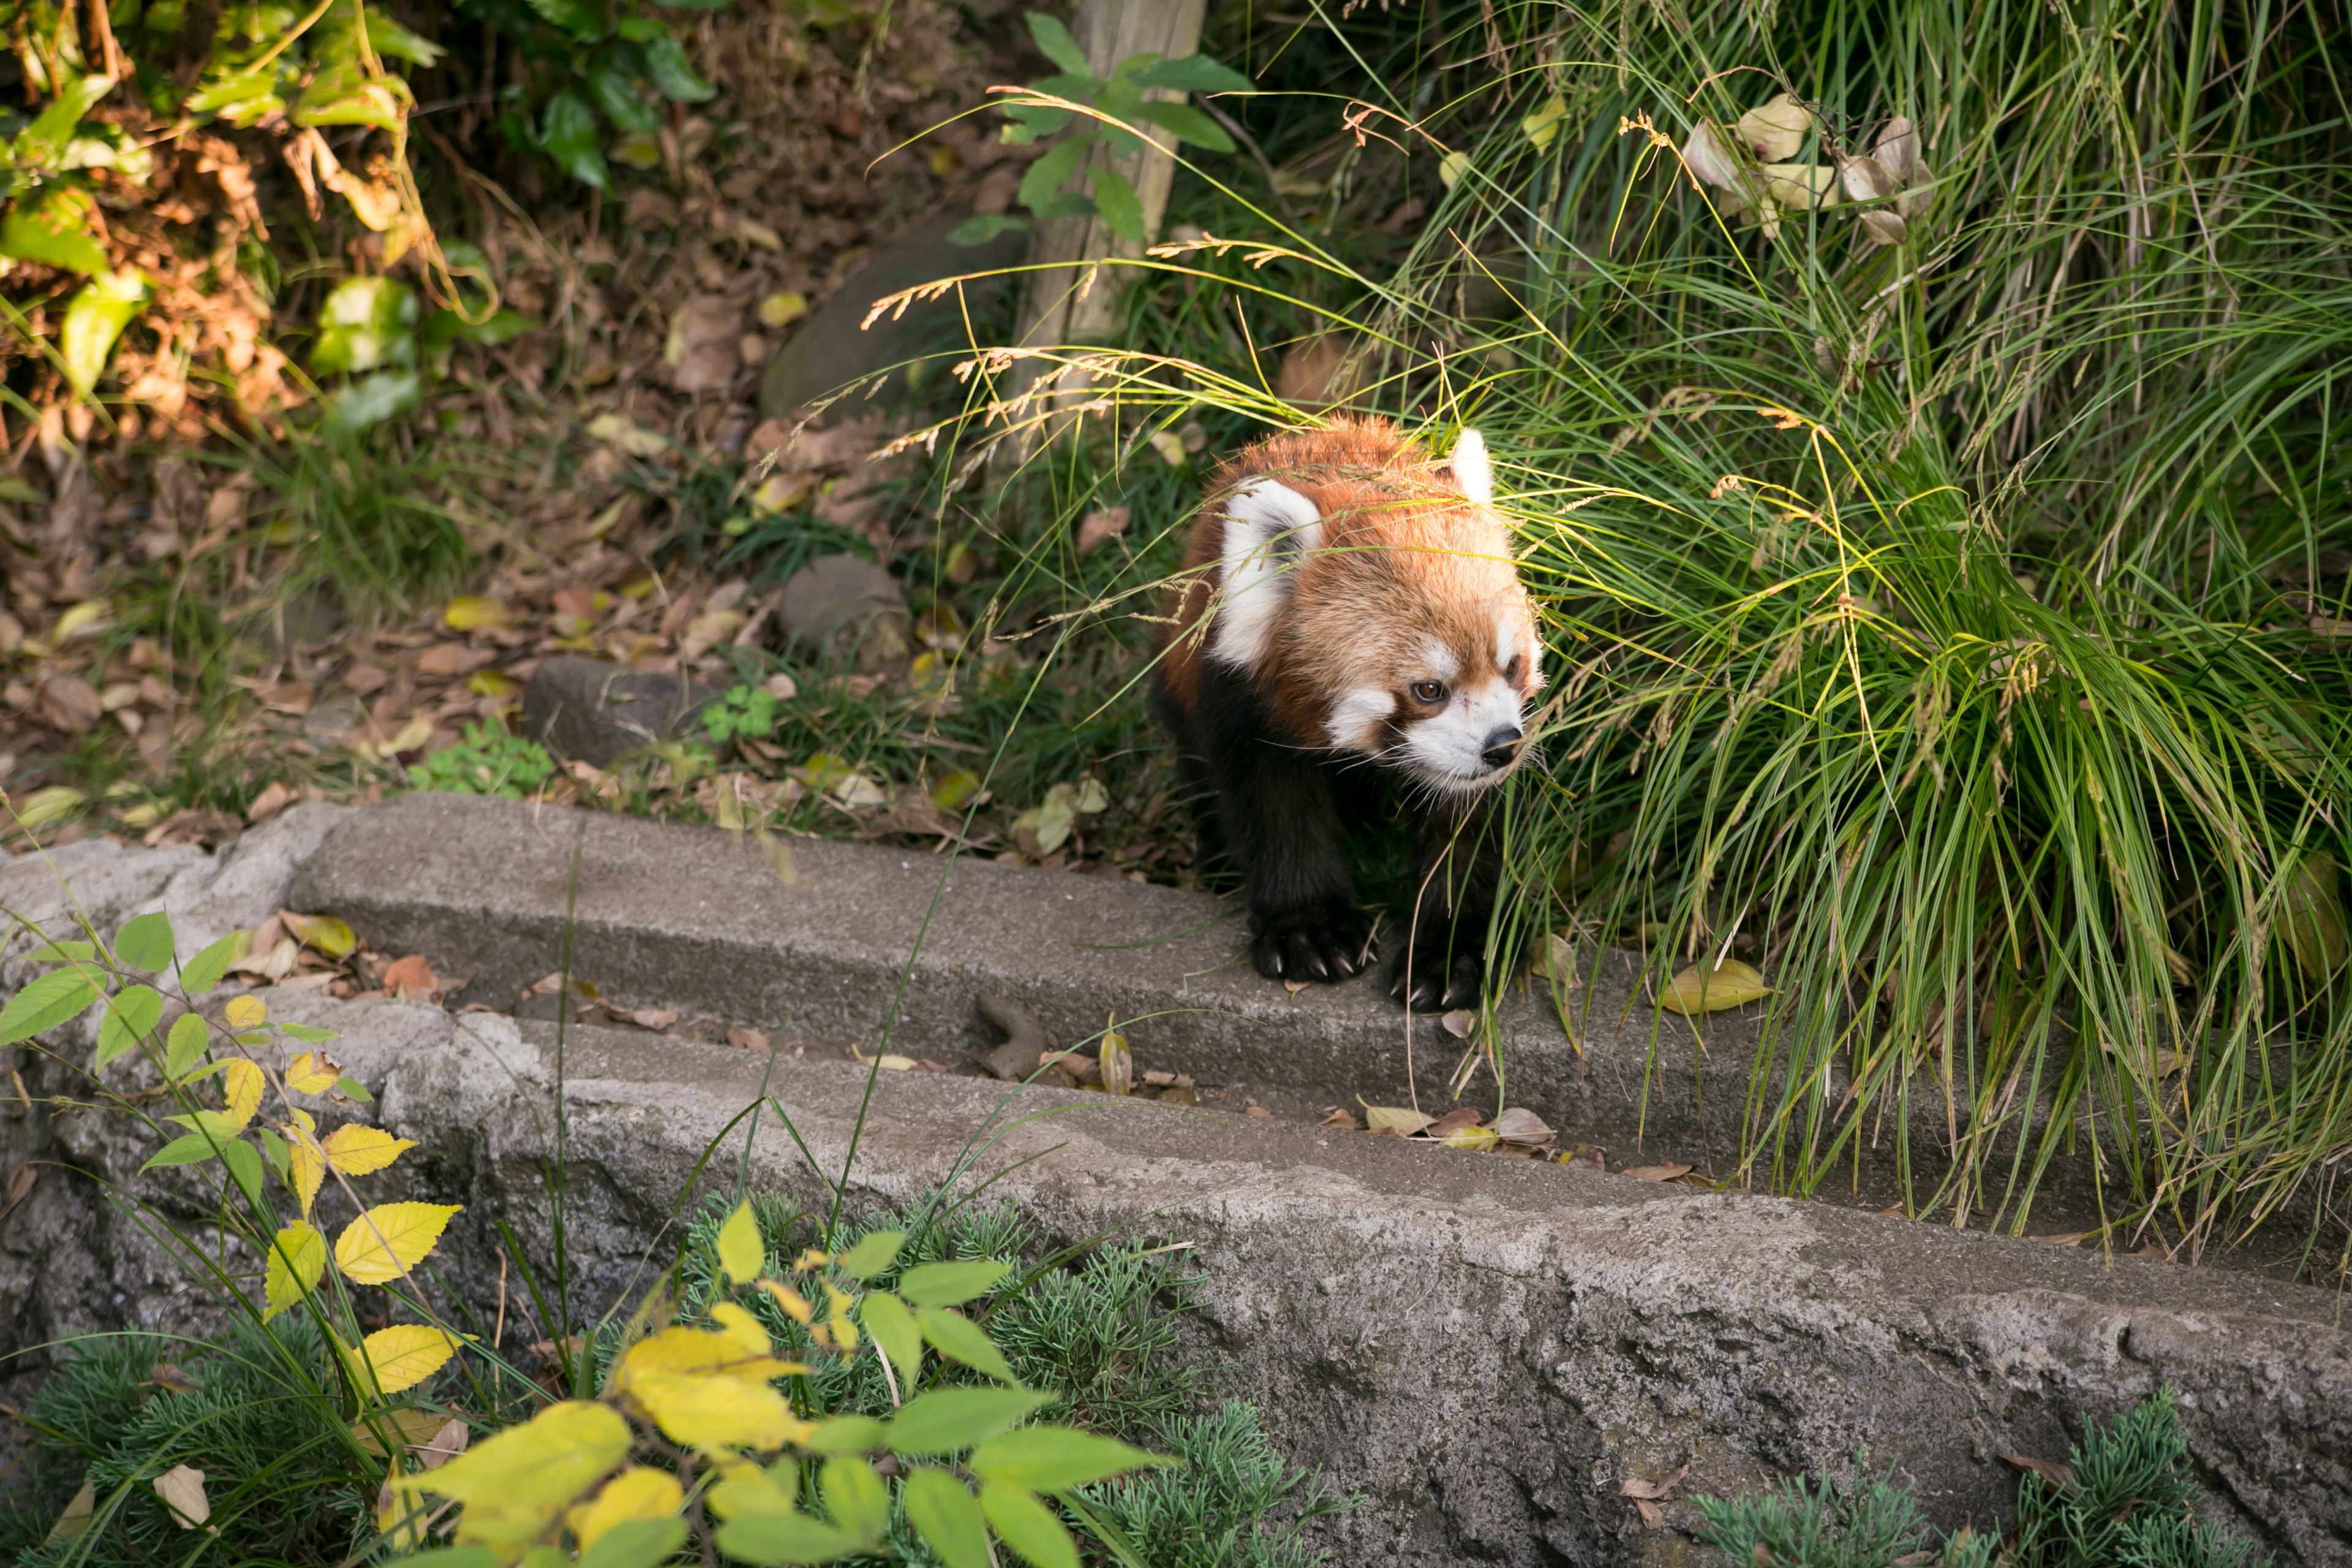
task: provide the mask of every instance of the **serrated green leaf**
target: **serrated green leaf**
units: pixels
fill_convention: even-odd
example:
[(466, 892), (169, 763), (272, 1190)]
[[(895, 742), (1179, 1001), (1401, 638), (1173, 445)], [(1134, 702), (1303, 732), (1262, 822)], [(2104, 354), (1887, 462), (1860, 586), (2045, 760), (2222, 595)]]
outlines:
[(905, 1242), (904, 1233), (882, 1230), (865, 1237), (839, 1259), (840, 1268), (862, 1282), (888, 1270)]
[(111, 1000), (99, 1029), (95, 1065), (100, 1067), (138, 1046), (142, 1039), (160, 1023), (165, 999), (150, 985), (135, 984), (126, 988)]
[(392, 131), (399, 125), (415, 100), (405, 81), (398, 76), (370, 77), (359, 62), (354, 61), (320, 71), (306, 87), (292, 110), (291, 119), (302, 126), (363, 125)]
[(551, 97), (542, 110), (538, 133), (541, 148), (565, 174), (594, 188), (604, 190), (610, 182), (607, 168), (597, 144), (595, 111), (577, 91), (567, 89)]
[(1060, 141), (1031, 164), (1018, 187), (1017, 201), (1033, 211), (1041, 211), (1064, 183), (1075, 173), (1093, 139), (1090, 133), (1078, 132)]
[(653, 135), (664, 121), (662, 114), (639, 89), (637, 79), (643, 62), (641, 50), (634, 44), (621, 44), (603, 48), (586, 75), (586, 81), (598, 107), (620, 131), (636, 135)]
[(1064, 71), (1073, 76), (1093, 79), (1092, 67), (1086, 54), (1061, 21), (1045, 12), (1030, 12), (1025, 18), (1032, 37), (1041, 52)]
[(222, 1155), (229, 1172), (250, 1204), (257, 1209), (261, 1206), (263, 1193), (263, 1169), (259, 1154), (253, 1145), (241, 1140), (223, 1143)]
[(976, 216), (961, 224), (947, 236), (948, 243), (961, 247), (972, 247), (986, 244), (1002, 233), (1027, 229), (1026, 222), (1000, 213)]
[(1034, 1568), (1079, 1568), (1079, 1558), (1066, 1529), (1049, 1509), (1030, 1492), (1001, 1485), (983, 1484), (979, 1499), (982, 1510), (1002, 1542)]
[(13, 1044), (68, 1022), (84, 1011), (103, 994), (96, 973), (77, 966), (55, 970), (38, 975), (17, 991), (0, 1013), (0, 1045)]
[(759, 1278), (765, 1264), (766, 1249), (751, 1205), (747, 1199), (732, 1212), (717, 1235), (714, 1245), (720, 1269), (730, 1285), (744, 1285)]
[(577, 1568), (656, 1568), (670, 1561), (686, 1541), (688, 1528), (681, 1519), (634, 1519), (610, 1526), (577, 1561)]
[(926, 1458), (962, 1452), (1008, 1429), (1042, 1406), (1053, 1403), (1052, 1395), (1020, 1388), (952, 1387), (932, 1390), (908, 1402), (889, 1422), (887, 1436), (891, 1451), (905, 1457)]
[(864, 1415), (845, 1415), (820, 1421), (800, 1446), (810, 1452), (821, 1455), (865, 1454), (880, 1451), (887, 1446), (887, 1433), (883, 1421)]
[(1256, 85), (1246, 77), (1202, 55), (1197, 54), (1175, 59), (1160, 61), (1139, 73), (1135, 79), (1140, 87), (1203, 93), (1254, 92)]
[(1205, 112), (1187, 105), (1153, 100), (1142, 103), (1136, 111), (1139, 118), (1171, 132), (1180, 141), (1204, 147), (1218, 153), (1232, 153), (1235, 145), (1223, 127)]
[(908, 1523), (948, 1568), (990, 1568), (985, 1521), (978, 1502), (961, 1481), (944, 1470), (927, 1468), (912, 1471), (902, 1483), (901, 1504)]
[(298, 1220), (276, 1232), (265, 1261), (265, 1321), (296, 1304), (320, 1283), (329, 1253), (323, 1236), (306, 1221)]
[(646, 73), (657, 90), (674, 101), (688, 103), (704, 102), (715, 95), (716, 89), (695, 72), (685, 49), (677, 38), (665, 31), (644, 45)]
[(42, 963), (56, 963), (72, 962), (89, 962), (95, 958), (97, 950), (95, 942), (78, 939), (46, 942), (23, 955), (24, 962)]
[(202, 1016), (190, 1012), (175, 1021), (167, 1036), (165, 1070), (166, 1080), (176, 1081), (192, 1069), (202, 1058), (209, 1043), (209, 1026)]
[(917, 1307), (943, 1307), (959, 1305), (987, 1292), (1011, 1270), (1012, 1264), (999, 1259), (973, 1259), (927, 1264), (908, 1269), (898, 1279), (898, 1294)]
[(878, 1542), (887, 1528), (890, 1516), (889, 1494), (882, 1479), (864, 1458), (841, 1455), (828, 1459), (821, 1468), (820, 1489), (827, 1513), (835, 1524), (867, 1546)]
[(335, 1091), (358, 1103), (373, 1104), (373, 1096), (364, 1086), (354, 1079), (345, 1077), (338, 1079), (333, 1087)]
[(902, 1394), (912, 1391), (919, 1376), (922, 1350), (921, 1335), (911, 1312), (902, 1300), (888, 1292), (870, 1290), (861, 1298), (857, 1310), (860, 1322), (889, 1363)]
[(1065, 1426), (1037, 1426), (1003, 1433), (980, 1445), (966, 1461), (966, 1468), (983, 1481), (1043, 1492), (1061, 1491), (1094, 1483), (1133, 1469), (1171, 1465), (1178, 1462), (1096, 1434)]
[(183, 989), (191, 995), (201, 994), (219, 985), (227, 965), (238, 955), (239, 939), (247, 933), (233, 931), (205, 947), (196, 956), (181, 966), (180, 976)]
[(1018, 1384), (1017, 1375), (982, 1329), (950, 1308), (923, 1308), (916, 1313), (917, 1323), (926, 1342), (939, 1352), (1008, 1384)]
[(291, 1187), (293, 1180), (290, 1155), (286, 1142), (278, 1133), (265, 1126), (257, 1130), (264, 1158), (271, 1169), (277, 1173), (282, 1182)]
[(288, 1022), (279, 1024), (280, 1030), (289, 1038), (305, 1043), (316, 1044), (328, 1042), (339, 1037), (335, 1031), (300, 1024)]
[(1094, 172), (1094, 193), (1097, 207), (1106, 226), (1116, 236), (1132, 245), (1142, 245), (1145, 236), (1141, 204), (1131, 184), (1116, 170), (1106, 165)]
[(798, 1512), (756, 1512), (740, 1514), (722, 1523), (714, 1536), (719, 1551), (727, 1557), (757, 1564), (808, 1564), (828, 1563), (862, 1549), (860, 1542), (844, 1531)]
[(173, 935), (168, 916), (160, 910), (134, 917), (117, 931), (113, 944), (116, 959), (123, 965), (147, 973), (162, 973), (169, 968), (174, 956)]

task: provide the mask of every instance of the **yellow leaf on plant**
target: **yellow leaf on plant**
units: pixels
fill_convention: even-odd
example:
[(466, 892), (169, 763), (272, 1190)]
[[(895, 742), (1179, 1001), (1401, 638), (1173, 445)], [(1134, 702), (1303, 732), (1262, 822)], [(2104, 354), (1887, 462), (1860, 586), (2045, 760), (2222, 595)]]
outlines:
[(789, 1286), (773, 1280), (763, 1279), (759, 1282), (762, 1289), (778, 1301), (782, 1310), (797, 1322), (805, 1325), (813, 1320), (814, 1307), (808, 1300)]
[(249, 1123), (259, 1106), (266, 1085), (266, 1076), (257, 1064), (247, 1058), (236, 1058), (225, 1064), (223, 1078), (226, 1113), (230, 1122), (229, 1132), (240, 1131)]
[(332, 916), (309, 916), (285, 912), (280, 915), (281, 922), (306, 946), (331, 959), (341, 960), (354, 951), (357, 945), (356, 936), (347, 922)]
[(508, 606), (499, 599), (478, 595), (461, 595), (451, 600), (445, 608), (442, 622), (451, 629), (465, 632), (503, 626), (509, 618)]
[(425, 1325), (395, 1325), (367, 1335), (353, 1361), (355, 1376), (364, 1391), (373, 1384), (373, 1393), (389, 1394), (413, 1387), (440, 1369), (457, 1351), (460, 1342), (442, 1329)]
[(566, 1519), (584, 1552), (593, 1548), (599, 1540), (615, 1526), (625, 1522), (667, 1519), (676, 1515), (683, 1502), (684, 1491), (676, 1478), (667, 1472), (642, 1466), (625, 1469), (607, 1482), (591, 1501), (574, 1506)]
[(528, 1423), (497, 1434), (431, 1472), (399, 1477), (391, 1484), (406, 1490), (427, 1490), (469, 1505), (484, 1504), (505, 1510), (550, 1510), (568, 1506), (626, 1457), (632, 1440), (629, 1426), (621, 1413), (603, 1404), (567, 1400), (549, 1406)]
[(854, 1352), (858, 1342), (858, 1328), (849, 1313), (856, 1298), (827, 1283), (824, 1288), (830, 1300), (829, 1323), (835, 1344), (845, 1352)]
[(651, 1373), (632, 1380), (631, 1396), (672, 1440), (705, 1450), (730, 1448), (766, 1450), (781, 1447), (813, 1430), (814, 1424), (795, 1417), (780, 1394), (763, 1384), (754, 1384), (732, 1377)]
[(629, 1349), (610, 1379), (607, 1393), (632, 1395), (641, 1379), (651, 1376), (729, 1376), (763, 1386), (772, 1377), (806, 1372), (804, 1364), (774, 1359), (764, 1342), (758, 1350), (750, 1349), (736, 1331), (708, 1331), (675, 1325), (640, 1341)]
[(345, 1175), (363, 1175), (392, 1164), (403, 1152), (415, 1146), (414, 1141), (396, 1138), (381, 1130), (354, 1123), (341, 1127), (322, 1140), (321, 1148), (331, 1168)]
[(336, 1083), (341, 1076), (341, 1064), (321, 1052), (302, 1052), (289, 1065), (285, 1074), (286, 1087), (292, 1091), (309, 1094), (323, 1093)]
[(1771, 994), (1756, 968), (1738, 960), (1725, 960), (1705, 973), (1696, 964), (1677, 973), (1660, 994), (1660, 1005), (1666, 1010), (1687, 1016), (1735, 1007)]
[(257, 996), (244, 994), (230, 999), (224, 1008), (224, 1019), (232, 1029), (244, 1030), (256, 1027), (267, 1021), (269, 1012), (265, 1002)]
[(748, 1310), (733, 1302), (720, 1302), (712, 1307), (711, 1315), (720, 1327), (720, 1331), (748, 1355), (763, 1358), (772, 1353), (772, 1344), (766, 1331)]
[(730, 1285), (741, 1285), (759, 1277), (765, 1260), (765, 1247), (751, 1205), (748, 1200), (738, 1206), (720, 1228), (715, 1242), (719, 1263)]
[(358, 1284), (384, 1284), (399, 1279), (431, 1251), (450, 1217), (463, 1206), (406, 1202), (376, 1205), (352, 1221), (339, 1236), (334, 1251), (335, 1264), (348, 1279)]
[(295, 1221), (278, 1231), (267, 1258), (265, 1273), (265, 1322), (297, 1303), (319, 1283), (328, 1258), (324, 1237), (307, 1221)]

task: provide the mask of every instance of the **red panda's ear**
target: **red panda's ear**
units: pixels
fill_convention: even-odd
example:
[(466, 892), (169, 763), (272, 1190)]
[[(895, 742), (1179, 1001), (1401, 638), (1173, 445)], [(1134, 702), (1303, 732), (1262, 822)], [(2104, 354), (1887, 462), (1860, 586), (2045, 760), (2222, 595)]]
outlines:
[(1237, 485), (1225, 503), (1223, 523), (1221, 574), (1210, 656), (1235, 668), (1255, 669), (1264, 658), (1273, 625), (1290, 598), (1292, 570), (1305, 554), (1324, 543), (1324, 522), (1318, 508), (1309, 498), (1270, 477), (1256, 477)]
[(1479, 431), (1465, 426), (1448, 460), (1456, 485), (1466, 499), (1478, 503), (1491, 503), (1493, 497), (1491, 472), (1486, 444)]

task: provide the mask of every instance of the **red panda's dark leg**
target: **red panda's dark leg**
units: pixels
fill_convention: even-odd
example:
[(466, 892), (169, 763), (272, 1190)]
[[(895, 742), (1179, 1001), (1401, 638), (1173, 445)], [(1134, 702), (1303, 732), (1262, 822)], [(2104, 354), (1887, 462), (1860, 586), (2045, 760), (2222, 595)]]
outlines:
[(1409, 939), (1391, 947), (1390, 992), (1415, 1010), (1444, 1011), (1476, 1006), (1484, 991), (1485, 954), (1502, 865), (1484, 798), (1458, 806), (1439, 806), (1423, 818), (1419, 829), (1414, 906)]
[(1335, 982), (1358, 973), (1369, 958), (1372, 924), (1356, 904), (1345, 855), (1342, 825), (1331, 794), (1328, 760), (1288, 741), (1274, 730), (1255, 693), (1238, 675), (1213, 666), (1205, 671), (1184, 741), (1200, 760), (1213, 798), (1217, 835), (1245, 884), (1253, 964), (1268, 978)]

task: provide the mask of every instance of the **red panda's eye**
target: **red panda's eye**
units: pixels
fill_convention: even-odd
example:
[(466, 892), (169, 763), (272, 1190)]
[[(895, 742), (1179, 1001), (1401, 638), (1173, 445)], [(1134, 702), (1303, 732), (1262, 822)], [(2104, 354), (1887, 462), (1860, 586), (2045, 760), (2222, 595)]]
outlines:
[(1425, 680), (1413, 683), (1411, 689), (1411, 693), (1416, 700), (1427, 704), (1436, 704), (1444, 700), (1447, 688), (1440, 681)]
[(1524, 667), (1524, 656), (1514, 656), (1504, 671), (1505, 679), (1509, 684), (1516, 686), (1520, 682)]

